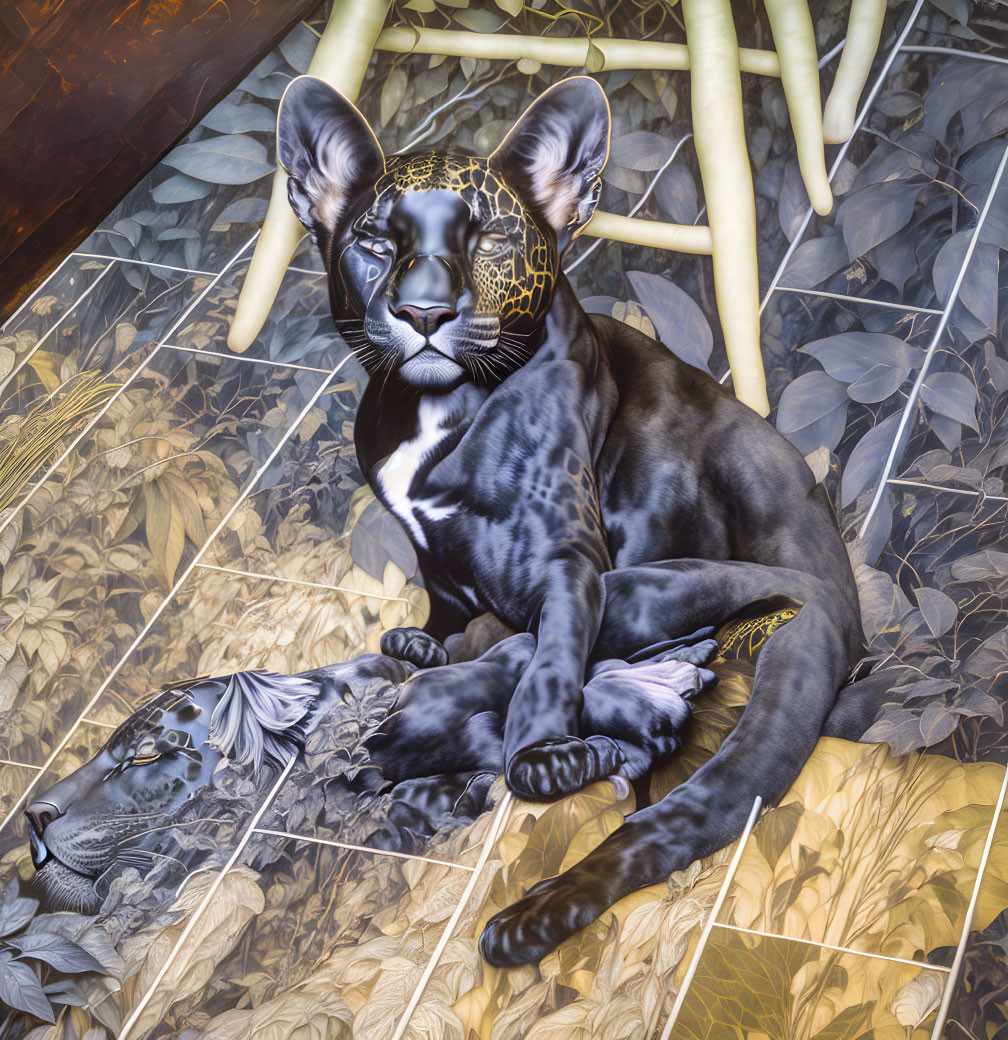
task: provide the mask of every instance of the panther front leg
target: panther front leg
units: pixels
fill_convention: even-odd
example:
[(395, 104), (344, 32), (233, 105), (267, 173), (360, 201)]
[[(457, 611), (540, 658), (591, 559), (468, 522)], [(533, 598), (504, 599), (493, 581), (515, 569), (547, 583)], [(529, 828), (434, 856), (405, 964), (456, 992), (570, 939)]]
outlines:
[(578, 737), (578, 728), (587, 661), (602, 622), (605, 594), (597, 564), (573, 548), (554, 558), (547, 567), (543, 604), (537, 628), (537, 645), (531, 661), (518, 684), (507, 715), (504, 737), (505, 777), (510, 790), (526, 799), (552, 798), (577, 791), (588, 784), (615, 773), (625, 760), (614, 740), (603, 736)]

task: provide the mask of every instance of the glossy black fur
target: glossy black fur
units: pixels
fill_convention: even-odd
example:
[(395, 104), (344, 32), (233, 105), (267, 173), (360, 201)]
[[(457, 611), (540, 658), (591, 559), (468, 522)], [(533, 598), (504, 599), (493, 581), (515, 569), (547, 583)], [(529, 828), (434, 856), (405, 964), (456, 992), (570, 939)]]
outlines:
[[(472, 368), (460, 319), (470, 310), (477, 283), (468, 278), (485, 221), (447, 181), (418, 190), (384, 191), (381, 213), (372, 207), (367, 178), (345, 175), (346, 213), (331, 227), (323, 227), (315, 210), (300, 210), (315, 232), (330, 274), (335, 318), (346, 323), (365, 306), (370, 328), (408, 347), (382, 356), (358, 410), (356, 438), (359, 463), (377, 493), (409, 525), (433, 608), (426, 631), (442, 639), (484, 611), (537, 638), (507, 711), (503, 745), (506, 782), (521, 797), (550, 798), (578, 789), (614, 768), (581, 733), (582, 692), (592, 658), (617, 657), (723, 620), (755, 601), (782, 595), (802, 605), (797, 617), (771, 635), (759, 658), (752, 699), (737, 727), (712, 760), (660, 803), (643, 809), (575, 868), (538, 886), (488, 923), (479, 947), (487, 960), (499, 966), (534, 961), (630, 891), (664, 878), (737, 837), (757, 795), (770, 804), (787, 791), (810, 754), (862, 645), (856, 586), (828, 497), (793, 446), (709, 376), (680, 361), (659, 343), (610, 318), (585, 313), (557, 265), (548, 308), (514, 352), (503, 313), (496, 369)], [(560, 84), (543, 95), (479, 171), (502, 176), (525, 201), (528, 220), (554, 237), (559, 253), (593, 207), (609, 118), (599, 88), (583, 77)], [(295, 187), (317, 175), (312, 156), (327, 154), (320, 144), (298, 149), (294, 141), (322, 141), (345, 130), (310, 114), (315, 88), (295, 89), (288, 119), (280, 109), (280, 152)], [(425, 448), (406, 489), (413, 514), (390, 489), (388, 464), (400, 447), (423, 438), (423, 416), (434, 408), (444, 436)], [(424, 278), (417, 299), (404, 298), (405, 270), (433, 256), (457, 274), (454, 281)], [(383, 258), (366, 284), (344, 258), (375, 247)], [(548, 196), (533, 196), (545, 180), (577, 202), (551, 217)], [(440, 334), (412, 332), (411, 308), (436, 317)], [(459, 713), (476, 715), (480, 695), (463, 692)], [(521, 233), (510, 229), (511, 250), (522, 248)], [(359, 126), (352, 131), (363, 148), (367, 138)]]
[[(475, 659), (416, 671), (400, 688), (393, 713), (368, 743), (370, 758), (384, 781), (397, 785), (447, 776), (469, 776), (486, 771), (498, 776), (504, 769), (504, 725), (514, 692), (536, 651), (536, 638), (527, 633), (508, 637)], [(579, 714), (579, 729), (598, 759), (597, 776), (617, 774), (636, 780), (678, 746), (678, 733), (687, 716), (689, 698), (715, 677), (702, 667), (717, 651), (711, 639), (672, 639), (669, 645), (630, 665), (630, 650), (619, 656), (604, 654), (592, 660)], [(613, 631), (612, 647), (623, 641), (623, 632)]]
[[(474, 648), (476, 658), (418, 671), (414, 665), (386, 655), (365, 654), (346, 662), (292, 676), (253, 672), (192, 680), (166, 688), (124, 721), (89, 761), (34, 797), (25, 814), (35, 875), (33, 888), (51, 911), (97, 912), (112, 880), (125, 868), (170, 862), (184, 866), (172, 824), (183, 818), (226, 756), (264, 790), (316, 729), (356, 711), (362, 697), (375, 696), (375, 683), (393, 699), (393, 709), (379, 732), (368, 740), (369, 768), (356, 775), (351, 790), (388, 793), (390, 826), (371, 836), (372, 845), (412, 849), (437, 831), (447, 817), (474, 817), (484, 809), (488, 785), (503, 769), (503, 724), (515, 687), (535, 648), (534, 636), (521, 633), (492, 646), (487, 639)], [(586, 688), (580, 726), (608, 768), (634, 780), (675, 749), (691, 696), (714, 676), (686, 662), (703, 663), (716, 649), (710, 640), (654, 653), (645, 662), (601, 661)], [(443, 652), (439, 644), (421, 633), (413, 638)]]

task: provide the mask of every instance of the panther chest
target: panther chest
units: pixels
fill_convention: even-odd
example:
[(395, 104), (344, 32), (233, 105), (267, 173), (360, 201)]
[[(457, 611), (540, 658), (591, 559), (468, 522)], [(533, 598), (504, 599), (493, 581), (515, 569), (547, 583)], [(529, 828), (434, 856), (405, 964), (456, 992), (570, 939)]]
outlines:
[(450, 428), (445, 425), (446, 408), (435, 401), (423, 401), (418, 411), (418, 430), (412, 438), (402, 443), (379, 466), (376, 473), (377, 490), (386, 505), (404, 525), (415, 543), (425, 549), (429, 548), (426, 534), (421, 521), (426, 520), (430, 522), (446, 519), (456, 512), (457, 506), (440, 504), (423, 495), (423, 477), (439, 454), (439, 450), (450, 434)]

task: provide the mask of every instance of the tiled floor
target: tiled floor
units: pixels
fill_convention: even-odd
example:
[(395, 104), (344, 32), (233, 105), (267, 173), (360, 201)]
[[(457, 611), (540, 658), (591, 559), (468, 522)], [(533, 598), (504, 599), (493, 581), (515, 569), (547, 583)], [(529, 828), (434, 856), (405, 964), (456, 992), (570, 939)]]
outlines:
[[(421, 856), (363, 847), (376, 822), (323, 790), (327, 756), (291, 764), (263, 788), (231, 789), (233, 815), (190, 825), (189, 848), (203, 848), (205, 867), (167, 897), (146, 891), (132, 910), (127, 882), (109, 897), (109, 927), (120, 940), (122, 985), (92, 1019), (121, 1037), (350, 1036), (364, 1038), (782, 1038), (941, 1037), (987, 1036), (983, 1024), (1007, 1021), (1008, 981), (990, 976), (983, 954), (1004, 932), (983, 934), (1008, 904), (1005, 767), (825, 739), (791, 792), (733, 846), (627, 898), (537, 966), (499, 972), (480, 961), (475, 942), (486, 919), (536, 882), (574, 863), (618, 826), (634, 802), (627, 787), (606, 781), (554, 806), (521, 804), (495, 785), (489, 813), (432, 841)], [(0, 434), (30, 414), (50, 422), (55, 390), (76, 386), (83, 398), (78, 413), (59, 415), (51, 453), (37, 459), (0, 515), (6, 652), (0, 658), (0, 881), (32, 874), (19, 814), (31, 796), (81, 765), (149, 694), (171, 679), (257, 668), (289, 673), (375, 651), (381, 630), (421, 619), (426, 606), (409, 545), (358, 484), (350, 431), (363, 375), (329, 326), (327, 287), (312, 250), (301, 247), (262, 333), (240, 358), (226, 349), (227, 328), (264, 210), (269, 177), (213, 188), (173, 169), (170, 157), (141, 187), (154, 209), (124, 203), (5, 325), (0, 353)], [(976, 500), (974, 524), (1003, 523), (1006, 496), (954, 484), (899, 429), (913, 426), (922, 379), (953, 323), (971, 321), (952, 291), (939, 307), (918, 285), (894, 300), (867, 282), (823, 291), (822, 265), (835, 253), (835, 272), (848, 264), (837, 235), (818, 233), (809, 209), (769, 284), (762, 313), (767, 337), (799, 324), (805, 343), (854, 329), (886, 334), (905, 345), (917, 374), (903, 409), (878, 429), (890, 447), (884, 467), (841, 495), (878, 491), (859, 533), (884, 545), (893, 508), (913, 510), (920, 490), (944, 500)], [(302, 66), (312, 33), (303, 25), (249, 77), (256, 99), (236, 107), (240, 89), (204, 121), (213, 130), (269, 131), (285, 78)], [(660, 795), (707, 755), (745, 703), (751, 673), (722, 662), (720, 685), (697, 706), (689, 748), (652, 783)], [(915, 28), (924, 0), (917, 0), (864, 105), (867, 112), (896, 64), (938, 41)], [(979, 248), (989, 200), (1005, 192), (1005, 142), (966, 191), (979, 213)], [(344, 739), (347, 758), (368, 722), (364, 711)], [(93, 1020), (74, 1010), (76, 1036)], [(1004, 68), (982, 59), (977, 76)], [(246, 159), (271, 169), (265, 150)]]

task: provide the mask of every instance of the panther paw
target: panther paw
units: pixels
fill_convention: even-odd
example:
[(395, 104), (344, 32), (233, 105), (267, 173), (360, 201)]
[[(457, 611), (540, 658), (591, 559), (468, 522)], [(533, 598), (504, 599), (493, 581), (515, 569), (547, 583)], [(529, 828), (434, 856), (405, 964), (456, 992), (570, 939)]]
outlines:
[(417, 627), (404, 627), (390, 630), (382, 634), (380, 641), (381, 652), (387, 656), (410, 663), (421, 669), (443, 666), (449, 663), (448, 653), (442, 644), (432, 636)]
[(570, 936), (592, 922), (602, 911), (584, 887), (573, 885), (562, 876), (538, 883), (519, 901), (505, 908), (490, 919), (479, 939), (479, 950), (484, 960), (496, 967), (511, 967), (539, 961)]
[(624, 761), (624, 755), (614, 740), (604, 736), (592, 736), (585, 740), (569, 736), (545, 740), (521, 749), (513, 755), (507, 764), (505, 773), (507, 785), (513, 793), (527, 800), (551, 799), (573, 793), (594, 782), (616, 773)]

